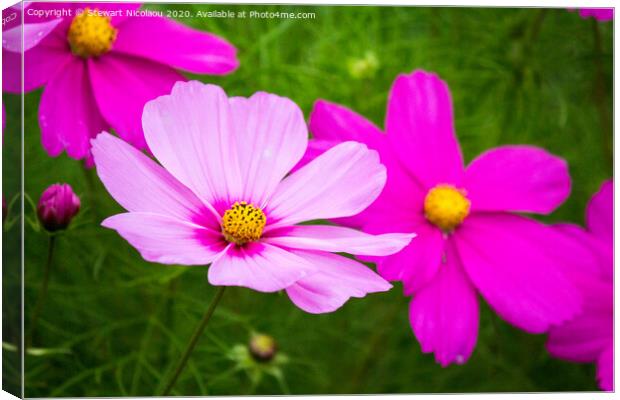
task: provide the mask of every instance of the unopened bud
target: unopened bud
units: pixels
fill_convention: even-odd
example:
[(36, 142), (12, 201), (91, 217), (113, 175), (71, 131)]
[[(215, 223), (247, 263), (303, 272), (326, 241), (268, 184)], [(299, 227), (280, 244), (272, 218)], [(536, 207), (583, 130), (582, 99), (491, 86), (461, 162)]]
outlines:
[(51, 232), (66, 229), (75, 215), (79, 212), (80, 206), (80, 200), (74, 192), (69, 184), (53, 184), (43, 192), (39, 201), (37, 209), (38, 218), (45, 229)]

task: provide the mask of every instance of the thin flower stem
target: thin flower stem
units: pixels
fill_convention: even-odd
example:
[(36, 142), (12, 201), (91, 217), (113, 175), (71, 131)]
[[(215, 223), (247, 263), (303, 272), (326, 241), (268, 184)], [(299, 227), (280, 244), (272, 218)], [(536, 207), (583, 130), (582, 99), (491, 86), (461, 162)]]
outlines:
[(50, 235), (49, 240), (46, 264), (45, 266), (43, 282), (32, 316), (26, 348), (32, 345), (33, 337), (35, 332), (38, 319), (44, 305), (48, 289), (51, 270), (56, 239), (56, 235)]
[(225, 285), (218, 288), (216, 293), (200, 323), (194, 332), (178, 364), (172, 377), (166, 386), (162, 393), (163, 396), (167, 396), (173, 388), (181, 373), (184, 369), (192, 352), (205, 329), (223, 295), (225, 290)]

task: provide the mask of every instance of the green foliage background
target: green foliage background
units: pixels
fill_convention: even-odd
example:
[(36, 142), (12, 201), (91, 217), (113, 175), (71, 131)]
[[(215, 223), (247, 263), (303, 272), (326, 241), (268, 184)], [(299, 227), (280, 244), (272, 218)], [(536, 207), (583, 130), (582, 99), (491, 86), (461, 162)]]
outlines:
[[(382, 126), (388, 90), (396, 75), (420, 68), (436, 72), (449, 83), (453, 97), (457, 132), (467, 161), (488, 148), (509, 142), (539, 145), (568, 160), (573, 180), (572, 195), (566, 203), (546, 220), (582, 223), (585, 204), (602, 182), (612, 176), (612, 23), (597, 23), (562, 9), (506, 9), (478, 8), (237, 6), (147, 5), (148, 9), (316, 12), (315, 20), (183, 18), (181, 22), (225, 37), (238, 48), (241, 65), (237, 73), (224, 77), (194, 76), (190, 77), (222, 85), (230, 95), (247, 96), (260, 89), (292, 98), (308, 115), (316, 98), (325, 98), (348, 106)], [(229, 288), (174, 391), (173, 395), (378, 393), (596, 390), (594, 367), (553, 360), (544, 352), (545, 337), (523, 333), (502, 322), (482, 300), (478, 344), (468, 364), (441, 368), (430, 355), (422, 354), (408, 324), (408, 302), (397, 283), (392, 291), (350, 301), (340, 311), (325, 315), (309, 315), (294, 307), (284, 294), (262, 294), (243, 288)], [(55, 182), (69, 182), (81, 196), (84, 208), (70, 230), (58, 242), (48, 298), (32, 346), (39, 351), (27, 355), (25, 367), (26, 397), (157, 395), (215, 291), (206, 280), (207, 268), (156, 265), (143, 261), (135, 250), (115, 233), (98, 226), (102, 218), (122, 211), (98, 181), (94, 170), (84, 171), (82, 164), (64, 156), (50, 159), (42, 149), (36, 115), (41, 91), (25, 95), (25, 194), (36, 202), (43, 189)], [(3, 192), (8, 202), (19, 193), (19, 96), (4, 94), (8, 116), (3, 155)], [(26, 328), (41, 284), (48, 237), (26, 224), (25, 278)], [(18, 224), (4, 232), (4, 305), (18, 306), (19, 280)], [(282, 356), (279, 365), (271, 368), (238, 361), (252, 332), (262, 332), (275, 336)], [(19, 370), (14, 351), (4, 343), (5, 388), (18, 384)], [(351, 76), (350, 61), (366, 57), (369, 51), (377, 60), (376, 70), (362, 78)], [(15, 311), (5, 311), (5, 343), (16, 342)], [(26, 216), (33, 218), (34, 212), (26, 201)], [(70, 107), (74, 99), (59, 99)], [(13, 206), (9, 220), (20, 211)]]

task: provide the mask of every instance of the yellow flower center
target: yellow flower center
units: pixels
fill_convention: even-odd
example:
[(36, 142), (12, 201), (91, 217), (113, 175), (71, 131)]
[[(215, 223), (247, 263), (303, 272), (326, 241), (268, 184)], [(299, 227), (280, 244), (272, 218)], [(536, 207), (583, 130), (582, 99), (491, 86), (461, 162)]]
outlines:
[(117, 31), (111, 24), (111, 17), (100, 14), (97, 9), (93, 10), (86, 8), (81, 14), (74, 17), (68, 32), (68, 39), (71, 49), (74, 54), (84, 58), (95, 57), (99, 56), (109, 51), (117, 35)]
[(239, 245), (243, 245), (249, 242), (258, 240), (261, 236), (266, 223), (266, 217), (263, 211), (259, 208), (245, 202), (235, 202), (224, 214), (222, 221), (222, 233), (227, 241)]
[(427, 194), (424, 203), (424, 212), (427, 220), (448, 233), (462, 223), (469, 213), (471, 204), (467, 198), (464, 190), (458, 189), (451, 185), (441, 184), (432, 188)]

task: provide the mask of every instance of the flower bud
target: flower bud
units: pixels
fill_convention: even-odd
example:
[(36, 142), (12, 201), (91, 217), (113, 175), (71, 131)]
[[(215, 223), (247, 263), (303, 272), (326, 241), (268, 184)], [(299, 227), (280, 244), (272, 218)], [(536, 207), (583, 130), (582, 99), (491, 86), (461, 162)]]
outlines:
[(266, 362), (271, 360), (275, 355), (277, 351), (276, 341), (270, 336), (263, 334), (256, 334), (250, 339), (249, 350), (250, 348), (250, 353), (255, 360), (261, 362)]
[(80, 208), (80, 200), (74, 192), (69, 184), (53, 184), (46, 189), (42, 194), (38, 204), (37, 211), (38, 217), (41, 223), (46, 230), (51, 232), (66, 229), (75, 215), (77, 214)]

